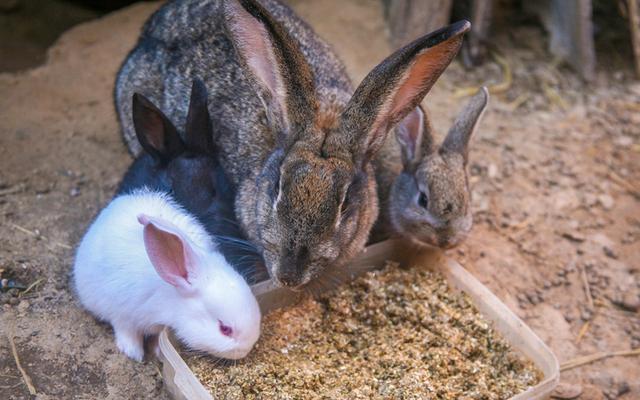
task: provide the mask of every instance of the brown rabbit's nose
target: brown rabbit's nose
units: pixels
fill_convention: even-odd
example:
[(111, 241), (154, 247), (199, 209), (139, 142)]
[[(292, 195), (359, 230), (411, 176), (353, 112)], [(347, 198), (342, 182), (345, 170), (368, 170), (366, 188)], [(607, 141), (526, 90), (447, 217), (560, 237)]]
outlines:
[(280, 275), (279, 275), (277, 280), (281, 285), (289, 287), (295, 287), (299, 286), (298, 277), (292, 274), (282, 274)]
[(307, 246), (299, 246), (301, 247), (285, 251), (285, 252), (282, 262), (281, 268), (278, 275), (278, 279), (284, 286), (298, 286), (301, 284), (300, 280), (302, 275), (300, 272), (306, 269), (309, 259), (309, 250)]

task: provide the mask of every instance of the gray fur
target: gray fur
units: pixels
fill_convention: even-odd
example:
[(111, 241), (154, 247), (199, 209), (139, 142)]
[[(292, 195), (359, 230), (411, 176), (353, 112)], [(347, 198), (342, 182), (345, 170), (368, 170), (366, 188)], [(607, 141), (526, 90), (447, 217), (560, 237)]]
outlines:
[[(468, 103), (459, 114), (440, 147), (434, 146), (433, 129), (425, 112), (424, 124), (417, 135), (413, 132), (412, 138), (422, 136), (420, 149), (412, 153), (412, 157), (405, 156), (409, 144), (403, 139), (406, 135), (402, 126), (396, 127), (396, 135), (389, 135), (385, 144), (376, 161), (376, 173), (378, 184), (378, 192), (382, 208), (381, 215), (374, 229), (373, 241), (382, 240), (392, 234), (403, 236), (418, 244), (445, 248), (449, 248), (460, 244), (468, 234), (472, 226), (471, 197), (466, 170), (469, 140), (475, 131), (488, 102), (488, 90), (483, 87)], [(421, 207), (419, 198), (421, 191), (427, 196), (427, 207)]]

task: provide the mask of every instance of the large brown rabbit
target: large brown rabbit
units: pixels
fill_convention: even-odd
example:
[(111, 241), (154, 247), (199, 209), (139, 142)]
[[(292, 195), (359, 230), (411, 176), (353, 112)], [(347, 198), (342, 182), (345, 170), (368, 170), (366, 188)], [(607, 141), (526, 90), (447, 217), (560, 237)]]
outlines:
[(168, 118), (182, 125), (187, 114), (189, 84), (195, 77), (204, 80), (209, 94), (209, 110), (220, 132), (215, 139), (219, 149), (220, 161), (237, 191), (235, 203), (237, 216), (248, 236), (260, 249), (272, 278), (283, 286), (298, 287), (317, 277), (330, 265), (342, 265), (363, 249), (378, 213), (376, 184), (371, 161), (393, 127), (417, 106), (458, 51), (470, 23), (462, 21), (420, 38), (400, 49), (374, 68), (354, 92), (343, 65), (329, 47), (287, 7), (275, 0), (201, 0), (169, 2), (153, 15), (144, 27), (140, 40), (121, 68), (116, 83), (116, 103), (125, 139), (134, 155), (140, 150), (130, 116), (130, 98), (134, 91), (142, 93), (168, 112)]

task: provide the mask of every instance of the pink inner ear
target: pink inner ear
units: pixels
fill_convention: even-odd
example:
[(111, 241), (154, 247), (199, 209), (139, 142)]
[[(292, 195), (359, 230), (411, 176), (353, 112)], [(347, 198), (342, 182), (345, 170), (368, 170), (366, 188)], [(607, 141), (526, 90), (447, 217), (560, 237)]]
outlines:
[(398, 124), (397, 135), (398, 140), (406, 150), (408, 160), (412, 160), (417, 156), (416, 151), (420, 147), (424, 132), (424, 115), (422, 111), (418, 106), (412, 111)]
[(462, 38), (458, 37), (443, 42), (425, 50), (417, 56), (402, 78), (392, 97), (382, 105), (372, 126), (367, 145), (369, 152), (375, 152), (382, 145), (389, 129), (398, 123), (410, 111), (410, 107), (415, 106), (430, 89), (458, 51)]
[[(150, 260), (160, 277), (167, 282), (177, 287), (186, 287), (190, 286), (189, 280), (188, 255), (188, 244), (177, 234), (164, 229), (148, 219), (144, 229), (144, 241), (146, 250)], [(144, 219), (139, 216), (139, 220)]]
[(258, 21), (250, 14), (236, 1), (225, 1), (226, 11), (229, 15), (230, 20), (228, 24), (235, 39), (236, 45), (253, 73), (261, 82), (264, 87), (269, 90), (274, 99), (283, 107), (284, 105), (283, 99), (286, 94), (280, 75), (278, 65), (268, 33), (263, 24)]
[(461, 37), (445, 41), (433, 47), (427, 49), (417, 57), (413, 64), (409, 69), (404, 81), (398, 89), (393, 99), (390, 112), (388, 116), (392, 121), (396, 114), (400, 113), (426, 88), (430, 88), (451, 61), (453, 57), (457, 52)]

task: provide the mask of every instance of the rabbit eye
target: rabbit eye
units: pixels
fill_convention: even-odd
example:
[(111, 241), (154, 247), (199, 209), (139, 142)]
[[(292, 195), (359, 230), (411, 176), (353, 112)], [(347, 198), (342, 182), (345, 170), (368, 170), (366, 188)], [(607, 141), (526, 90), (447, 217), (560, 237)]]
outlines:
[(357, 174), (350, 184), (347, 187), (344, 199), (340, 207), (340, 217), (343, 219), (349, 219), (357, 214), (359, 206), (359, 200), (361, 191), (362, 191), (366, 184), (366, 177), (362, 174)]
[(420, 192), (420, 194), (418, 200), (418, 205), (421, 207), (426, 209), (428, 206), (428, 200), (427, 196), (424, 192)]
[(219, 320), (219, 328), (221, 333), (225, 336), (231, 337), (233, 334), (233, 330), (231, 327), (224, 324)]

